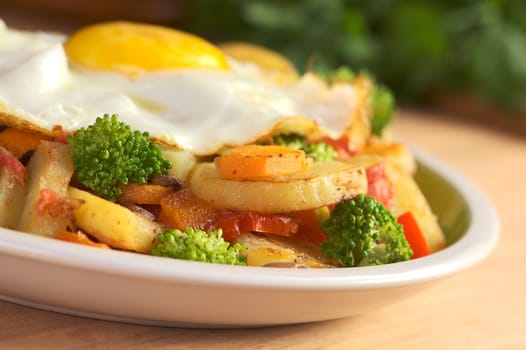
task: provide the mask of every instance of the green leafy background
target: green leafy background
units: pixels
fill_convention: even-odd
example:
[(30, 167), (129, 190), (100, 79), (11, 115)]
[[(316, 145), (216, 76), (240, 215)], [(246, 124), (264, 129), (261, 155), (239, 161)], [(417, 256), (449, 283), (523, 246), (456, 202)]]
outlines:
[(526, 0), (490, 0), (480, 1), (458, 0), (427, 1), (405, 0), (377, 0), (369, 1), (347, 0), (256, 0), (252, 1), (234, 0), (195, 0), (188, 2), (187, 15), (182, 27), (215, 41), (228, 40), (242, 40), (262, 44), (283, 53), (292, 60), (299, 70), (313, 69), (324, 72), (342, 66), (368, 70), (381, 82), (390, 87), (401, 101), (423, 101), (434, 91), (454, 91), (473, 94), (479, 99), (515, 111), (526, 109)]

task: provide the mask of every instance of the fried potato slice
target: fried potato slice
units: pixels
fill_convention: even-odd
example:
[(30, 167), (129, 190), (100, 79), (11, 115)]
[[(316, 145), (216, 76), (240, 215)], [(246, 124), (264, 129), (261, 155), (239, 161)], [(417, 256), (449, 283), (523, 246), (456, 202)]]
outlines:
[(397, 217), (408, 211), (412, 212), (424, 236), (429, 247), (432, 252), (439, 250), (445, 247), (445, 236), (427, 200), (412, 176), (398, 167), (390, 165), (386, 169), (386, 173), (389, 179), (394, 184), (394, 195), (392, 212)]
[(396, 167), (407, 174), (414, 175), (416, 171), (416, 162), (407, 145), (400, 142), (384, 142), (378, 139), (371, 139), (364, 147), (362, 150), (362, 154), (367, 154), (376, 155), (384, 157), (387, 162)]
[(70, 197), (80, 200), (84, 203), (74, 210), (75, 220), (76, 224), (80, 229), (96, 238), (101, 242), (105, 243), (115, 248), (140, 252), (145, 253), (149, 253), (153, 247), (155, 238), (162, 229), (160, 224), (153, 222), (138, 214), (118, 204), (109, 201), (85, 191), (73, 187), (69, 187), (68, 192)]
[(71, 220), (65, 215), (51, 216), (39, 210), (39, 203), (41, 199), (41, 195), (43, 191), (50, 191), (55, 194), (60, 198), (67, 197), (67, 189), (74, 170), (74, 166), (70, 156), (70, 149), (69, 145), (55, 142), (42, 141), (36, 150), (28, 164), (27, 169), (28, 176), (27, 183), (27, 197), (18, 222), (17, 229), (22, 231), (50, 237), (59, 232), (66, 229)]
[(19, 218), (22, 208), (24, 205), (26, 189), (24, 183), (15, 177), (10, 171), (5, 168), (0, 167), (0, 227), (15, 228), (18, 223)]
[(250, 210), (268, 213), (280, 213), (312, 209), (335, 203), (344, 198), (367, 192), (367, 179), (365, 173), (366, 166), (361, 157), (345, 162), (315, 162), (310, 168), (293, 174), (255, 181), (223, 179), (213, 163), (202, 163), (197, 165), (189, 178), (190, 188), (196, 196), (209, 202), (218, 209), (233, 210)]
[(263, 266), (286, 267), (300, 267), (325, 268), (336, 267), (333, 263), (322, 255), (321, 248), (307, 243), (303, 243), (289, 238), (253, 233), (246, 233), (237, 238), (236, 242), (243, 244), (246, 248), (247, 260), (247, 266)]

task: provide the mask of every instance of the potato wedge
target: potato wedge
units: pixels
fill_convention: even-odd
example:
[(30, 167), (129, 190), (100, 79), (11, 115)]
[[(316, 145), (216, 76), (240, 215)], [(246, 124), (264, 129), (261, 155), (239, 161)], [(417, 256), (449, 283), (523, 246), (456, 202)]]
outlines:
[(196, 163), (196, 157), (189, 152), (184, 150), (172, 149), (165, 146), (161, 146), (162, 153), (164, 158), (168, 160), (171, 164), (171, 168), (168, 170), (168, 174), (176, 177), (182, 180), (186, 180), (188, 175), (190, 171)]
[(55, 193), (60, 197), (67, 197), (67, 189), (74, 170), (74, 166), (70, 156), (70, 149), (69, 145), (55, 142), (42, 141), (31, 158), (27, 167), (28, 178), (27, 183), (27, 197), (18, 222), (17, 229), (22, 231), (50, 237), (58, 232), (66, 229), (70, 221), (66, 216), (60, 216), (53, 217), (39, 213), (37, 209), (42, 190), (50, 190)]
[(243, 244), (247, 249), (247, 265), (252, 266), (271, 266), (292, 267), (296, 264), (314, 268), (321, 268), (336, 267), (331, 261), (323, 257), (320, 247), (300, 242), (284, 237), (252, 233), (246, 233), (237, 238), (236, 242)]
[(406, 144), (397, 142), (391, 143), (386, 143), (377, 139), (371, 139), (364, 147), (362, 150), (363, 154), (377, 155), (384, 157), (387, 162), (408, 174), (414, 175), (416, 168), (416, 162), (413, 156)]
[(391, 165), (386, 168), (386, 174), (394, 186), (394, 196), (392, 212), (396, 217), (408, 211), (412, 212), (421, 230), (424, 235), (429, 247), (432, 252), (439, 250), (445, 247), (445, 236), (425, 197), (412, 176), (399, 168)]
[(158, 233), (162, 231), (161, 225), (151, 221), (132, 211), (118, 204), (109, 201), (85, 191), (70, 186), (68, 192), (70, 197), (83, 201), (82, 205), (74, 211), (75, 219), (77, 226), (85, 232), (90, 234), (98, 239), (98, 240), (111, 246), (111, 247), (145, 253), (149, 253), (153, 247), (155, 238)]
[(231, 180), (222, 178), (213, 163), (202, 163), (196, 166), (189, 179), (191, 190), (196, 196), (209, 202), (218, 209), (235, 210), (250, 210), (269, 213), (279, 213), (312, 209), (335, 203), (344, 198), (367, 192), (367, 181), (363, 164), (357, 161), (341, 162), (316, 162), (310, 168), (293, 174), (257, 181)]
[(4, 168), (0, 168), (0, 227), (5, 227), (14, 229), (17, 225), (21, 211), (24, 205), (26, 189), (25, 184), (18, 180), (11, 172)]

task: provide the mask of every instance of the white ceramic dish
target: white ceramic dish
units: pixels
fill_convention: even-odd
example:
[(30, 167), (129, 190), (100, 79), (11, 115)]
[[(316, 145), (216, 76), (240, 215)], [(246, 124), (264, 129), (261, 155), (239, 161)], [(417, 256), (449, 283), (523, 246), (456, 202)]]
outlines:
[(104, 251), (0, 228), (0, 299), (33, 307), (81, 316), (118, 321), (146, 324), (197, 327), (244, 327), (300, 323), (333, 319), (361, 314), (409, 296), (439, 279), (469, 267), (486, 257), (496, 245), (499, 232), (499, 222), (495, 209), (484, 194), (468, 180), (439, 161), (421, 151), (414, 149), (421, 168), (417, 178), (443, 223), (450, 244), (446, 249), (426, 257), (396, 264), (370, 267), (315, 270), (311, 269), (279, 269), (214, 265), (147, 256), (117, 251)]

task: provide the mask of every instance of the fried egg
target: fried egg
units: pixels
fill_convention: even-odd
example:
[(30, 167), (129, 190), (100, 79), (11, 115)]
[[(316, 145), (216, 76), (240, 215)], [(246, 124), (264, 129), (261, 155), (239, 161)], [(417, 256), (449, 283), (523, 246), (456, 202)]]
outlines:
[(125, 22), (108, 22), (87, 27), (69, 37), (61, 34), (11, 30), (0, 21), (0, 122), (12, 119), (10, 123), (28, 125), (35, 129), (49, 133), (58, 130), (72, 132), (93, 123), (97, 117), (107, 114), (118, 114), (120, 120), (137, 130), (146, 131), (157, 141), (200, 155), (211, 154), (226, 146), (242, 145), (277, 132), (319, 133), (336, 137), (351, 125), (359, 98), (355, 87), (350, 84), (328, 85), (313, 74), (306, 74), (293, 82), (277, 83), (262, 78), (263, 74), (251, 65), (226, 57), (220, 49), (200, 38), (177, 30), (158, 26)]

